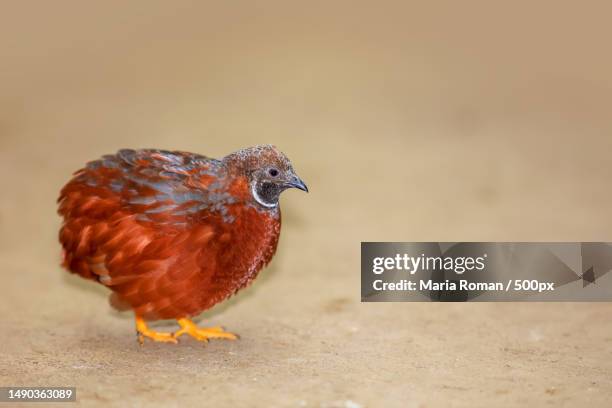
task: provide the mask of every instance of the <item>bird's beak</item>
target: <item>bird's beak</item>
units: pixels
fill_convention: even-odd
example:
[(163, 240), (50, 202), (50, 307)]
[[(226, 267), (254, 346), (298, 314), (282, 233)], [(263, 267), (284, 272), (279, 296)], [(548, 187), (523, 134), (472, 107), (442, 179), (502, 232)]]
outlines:
[(296, 188), (306, 192), (308, 192), (308, 188), (306, 184), (296, 175), (294, 175), (285, 185), (289, 188)]

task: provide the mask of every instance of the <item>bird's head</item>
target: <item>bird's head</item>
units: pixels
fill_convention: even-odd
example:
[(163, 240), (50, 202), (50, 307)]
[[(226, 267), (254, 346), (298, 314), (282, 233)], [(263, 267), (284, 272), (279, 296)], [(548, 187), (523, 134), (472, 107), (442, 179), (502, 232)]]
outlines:
[(277, 208), (280, 194), (287, 189), (296, 188), (308, 192), (307, 186), (296, 174), (289, 159), (273, 145), (260, 145), (239, 150), (225, 157), (223, 161), (233, 172), (237, 172), (246, 177), (248, 181), (251, 195), (254, 201), (265, 208)]

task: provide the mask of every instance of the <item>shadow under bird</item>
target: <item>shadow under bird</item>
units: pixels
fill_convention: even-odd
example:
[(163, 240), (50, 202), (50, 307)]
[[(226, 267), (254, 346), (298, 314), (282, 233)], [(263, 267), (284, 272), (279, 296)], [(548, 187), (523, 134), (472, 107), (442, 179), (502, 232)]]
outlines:
[[(135, 314), (138, 337), (142, 345), (145, 337), (155, 341), (176, 343), (179, 336), (186, 334), (204, 342), (211, 338), (237, 339), (235, 335), (218, 327), (200, 328), (189, 319), (231, 296), (249, 284), (272, 258), (276, 250), (281, 227), (280, 194), (288, 188), (296, 188), (308, 192), (307, 187), (297, 175), (287, 157), (273, 146), (265, 145), (241, 149), (219, 160), (192, 153), (151, 149), (133, 150), (125, 149), (89, 163), (75, 174), (62, 190), (59, 199), (59, 213), (64, 219), (59, 236), (63, 249), (63, 266), (71, 272), (98, 282), (112, 290), (111, 305), (120, 310), (132, 309)], [(147, 327), (146, 320), (177, 319), (180, 329), (173, 333), (156, 332)]]

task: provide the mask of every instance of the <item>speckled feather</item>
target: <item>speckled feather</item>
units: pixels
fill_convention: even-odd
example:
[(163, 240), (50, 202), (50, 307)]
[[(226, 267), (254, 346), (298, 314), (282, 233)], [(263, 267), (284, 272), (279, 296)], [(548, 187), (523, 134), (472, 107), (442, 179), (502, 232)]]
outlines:
[(59, 213), (65, 218), (59, 237), (64, 249), (64, 266), (70, 271), (88, 279), (96, 280), (114, 291), (110, 301), (117, 309), (132, 308), (137, 314), (150, 320), (193, 316), (223, 300), (250, 283), (274, 255), (280, 233), (281, 221), (279, 208), (263, 209), (253, 200), (245, 167), (258, 161), (271, 161), (286, 167), (291, 165), (283, 155), (270, 145), (242, 150), (219, 160), (191, 153), (149, 149), (141, 150), (124, 150), (89, 163), (75, 174), (72, 180), (61, 190)]

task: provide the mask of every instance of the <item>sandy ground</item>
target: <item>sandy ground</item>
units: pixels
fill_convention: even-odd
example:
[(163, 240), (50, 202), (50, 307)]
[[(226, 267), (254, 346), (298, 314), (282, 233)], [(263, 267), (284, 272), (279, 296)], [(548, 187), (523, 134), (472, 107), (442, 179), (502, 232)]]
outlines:
[[(383, 407), (609, 406), (612, 398), (612, 305), (603, 303), (503, 304), (361, 304), (359, 297), (359, 241), (612, 240), (610, 173), (612, 89), (608, 10), (541, 5), (442, 4), (425, 6), (393, 4), (362, 5), (307, 2), (301, 6), (250, 2), (223, 7), (189, 2), (103, 3), (57, 2), (4, 6), (0, 19), (0, 264), (2, 280), (0, 302), (0, 385), (76, 386), (81, 406)], [(288, 153), (312, 193), (288, 192), (282, 198), (284, 224), (278, 255), (251, 288), (202, 316), (203, 324), (221, 324), (243, 336), (238, 342), (226, 342), (137, 345), (131, 316), (111, 311), (105, 289), (63, 272), (59, 267), (58, 220), (55, 201), (60, 187), (82, 163), (122, 147), (153, 147), (189, 150), (218, 157), (244, 146), (272, 142)], [(174, 329), (170, 321), (158, 327)]]

